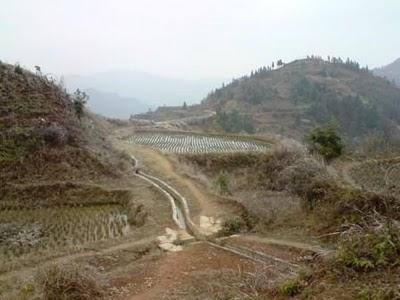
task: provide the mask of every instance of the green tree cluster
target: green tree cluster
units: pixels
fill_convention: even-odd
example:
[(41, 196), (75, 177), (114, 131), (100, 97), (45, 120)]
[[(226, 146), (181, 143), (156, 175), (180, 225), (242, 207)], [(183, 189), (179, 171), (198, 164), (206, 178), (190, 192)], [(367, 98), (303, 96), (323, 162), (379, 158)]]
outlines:
[(231, 133), (240, 133), (238, 132), (254, 133), (255, 131), (253, 123), (251, 119), (248, 115), (240, 114), (238, 110), (227, 111), (221, 110), (223, 109), (218, 109), (216, 118), (218, 123), (226, 132)]
[(332, 123), (325, 127), (317, 127), (312, 130), (308, 136), (308, 140), (311, 152), (316, 152), (322, 155), (328, 161), (341, 155), (344, 147), (341, 138), (337, 132), (336, 125)]

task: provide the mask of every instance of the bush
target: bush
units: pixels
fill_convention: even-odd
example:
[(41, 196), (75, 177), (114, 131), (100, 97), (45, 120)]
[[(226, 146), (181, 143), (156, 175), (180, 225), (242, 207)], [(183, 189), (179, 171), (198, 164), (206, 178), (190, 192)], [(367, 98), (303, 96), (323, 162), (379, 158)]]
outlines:
[(302, 287), (300, 283), (296, 280), (290, 280), (285, 282), (280, 286), (280, 288), (279, 289), (282, 294), (286, 296), (293, 297), (301, 293)]
[(221, 172), (218, 176), (215, 181), (215, 186), (219, 193), (224, 194), (229, 194), (230, 189), (229, 188), (229, 179), (226, 173), (225, 172)]
[(386, 266), (399, 263), (400, 245), (400, 237), (399, 230), (394, 228), (388, 221), (388, 223), (375, 226), (363, 226), (365, 227), (354, 226), (343, 236), (339, 242), (339, 249), (337, 259), (338, 262), (359, 271), (366, 271), (374, 269), (380, 266)]
[(68, 131), (62, 126), (55, 124), (53, 124), (43, 130), (42, 136), (44, 141), (49, 144), (54, 145), (63, 145), (67, 143), (68, 141), (69, 136), (68, 135)]
[(340, 136), (338, 135), (336, 127), (334, 124), (331, 124), (326, 127), (321, 128), (321, 127), (314, 128), (309, 135), (308, 138), (309, 143), (311, 152), (316, 152), (322, 155), (328, 161), (341, 155), (344, 147)]
[(73, 104), (76, 116), (77, 116), (79, 120), (83, 117), (84, 113), (84, 109), (86, 104), (88, 100), (88, 95), (84, 92), (82, 92), (78, 89), (77, 89), (73, 96)]
[(18, 65), (15, 65), (14, 70), (15, 73), (21, 75), (23, 74), (23, 69), (19, 66), (21, 65), (16, 64)]
[(82, 300), (101, 299), (104, 295), (104, 289), (101, 283), (100, 276), (94, 268), (71, 263), (62, 265), (54, 264), (49, 267), (42, 270), (37, 274), (36, 279), (43, 295), (43, 298), (47, 300)]
[(148, 214), (145, 208), (142, 204), (137, 205), (133, 203), (130, 203), (128, 207), (128, 221), (130, 225), (140, 227), (144, 225)]
[(221, 234), (225, 235), (229, 235), (234, 234), (240, 232), (245, 229), (246, 229), (246, 222), (240, 217), (236, 216), (223, 222), (221, 232)]

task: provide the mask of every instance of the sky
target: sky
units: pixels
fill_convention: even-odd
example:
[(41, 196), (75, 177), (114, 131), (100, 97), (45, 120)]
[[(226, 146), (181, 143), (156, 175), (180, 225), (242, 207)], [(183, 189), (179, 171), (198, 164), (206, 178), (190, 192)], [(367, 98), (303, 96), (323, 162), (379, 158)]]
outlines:
[(84, 75), (113, 70), (137, 70), (168, 77), (193, 79), (238, 77), (278, 59), (289, 61), (312, 54), (338, 56), (345, 58), (349, 57), (371, 67), (386, 65), (400, 56), (400, 1), (394, 0), (195, 0), (0, 0), (0, 60), (12, 63), (18, 62), (29, 69), (38, 64), (46, 72), (57, 74), (77, 74)]

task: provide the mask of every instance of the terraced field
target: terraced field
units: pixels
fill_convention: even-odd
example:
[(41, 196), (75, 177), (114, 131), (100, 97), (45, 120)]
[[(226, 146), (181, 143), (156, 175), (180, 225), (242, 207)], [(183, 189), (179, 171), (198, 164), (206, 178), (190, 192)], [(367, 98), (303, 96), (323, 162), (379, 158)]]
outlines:
[(234, 152), (260, 152), (264, 151), (268, 148), (268, 144), (262, 142), (238, 137), (206, 135), (179, 133), (167, 133), (145, 132), (139, 132), (141, 133), (136, 133), (128, 138), (128, 143), (147, 146), (164, 152), (171, 153), (185, 154), (186, 153), (211, 153)]
[(53, 208), (0, 210), (0, 228), (1, 232), (0, 241), (0, 261), (7, 260), (12, 258), (45, 250), (55, 250), (65, 247), (75, 247), (102, 240), (119, 237), (125, 235), (129, 228), (127, 220), (127, 215), (122, 206), (118, 205), (97, 205), (99, 206), (76, 207), (57, 207)]
[(400, 192), (400, 157), (398, 158), (382, 160), (371, 160), (360, 164), (354, 167), (350, 170), (350, 174), (357, 184), (365, 188), (375, 191)]

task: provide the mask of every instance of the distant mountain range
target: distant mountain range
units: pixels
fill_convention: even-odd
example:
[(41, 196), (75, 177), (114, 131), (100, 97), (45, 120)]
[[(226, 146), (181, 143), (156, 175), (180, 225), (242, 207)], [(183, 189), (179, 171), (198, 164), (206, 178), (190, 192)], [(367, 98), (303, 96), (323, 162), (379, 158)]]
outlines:
[[(126, 117), (133, 113), (138, 113), (146, 111), (149, 107), (182, 105), (185, 100), (187, 104), (199, 103), (214, 88), (221, 85), (224, 79), (184, 80), (167, 78), (142, 72), (130, 71), (110, 71), (86, 76), (81, 76), (77, 75), (65, 76), (65, 81), (67, 88), (71, 91), (76, 89), (87, 90), (89, 95), (92, 97), (91, 104), (92, 111), (98, 112), (110, 117)], [(107, 104), (108, 101), (113, 104)]]
[(109, 92), (105, 92), (94, 89), (85, 89), (84, 91), (89, 95), (89, 99), (88, 106), (90, 110), (101, 115), (114, 118), (127, 119), (133, 114), (143, 113), (148, 111), (152, 106), (144, 103), (134, 98), (126, 97), (122, 97), (115, 93)]
[(382, 77), (386, 77), (387, 79), (395, 81), (397, 85), (400, 85), (400, 58), (399, 58), (392, 63), (383, 67), (379, 68), (373, 70), (375, 74)]

